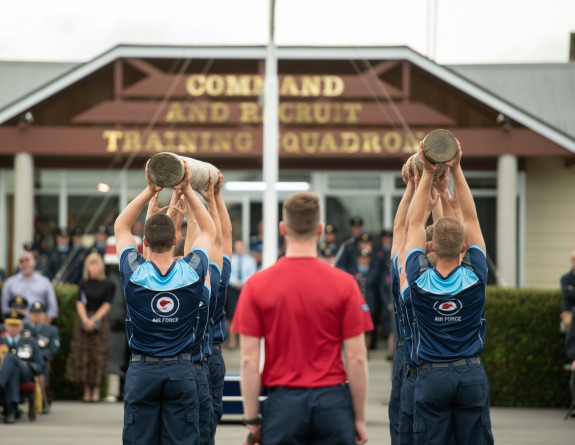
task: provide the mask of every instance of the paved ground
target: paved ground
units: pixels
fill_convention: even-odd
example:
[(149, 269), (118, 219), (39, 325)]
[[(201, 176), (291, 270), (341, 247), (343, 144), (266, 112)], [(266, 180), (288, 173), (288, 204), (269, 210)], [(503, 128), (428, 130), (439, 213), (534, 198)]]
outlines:
[[(5, 445), (35, 444), (50, 445), (107, 445), (120, 444), (123, 418), (123, 405), (119, 403), (84, 404), (80, 402), (61, 402), (55, 401), (51, 415), (39, 415), (37, 422), (31, 423), (27, 420), (20, 420), (14, 425), (0, 424), (0, 444)], [(563, 420), (565, 411), (549, 409), (533, 409), (491, 408), (494, 437), (498, 445), (575, 445), (575, 418)], [(371, 444), (390, 444), (388, 429), (387, 409), (390, 387), (391, 363), (384, 359), (385, 351), (379, 350), (370, 355), (370, 384), (368, 402), (368, 431)], [(237, 423), (227, 422), (218, 427), (216, 443), (221, 445), (240, 444), (243, 438), (244, 428)], [(230, 374), (238, 372), (239, 355), (237, 351), (224, 351)]]

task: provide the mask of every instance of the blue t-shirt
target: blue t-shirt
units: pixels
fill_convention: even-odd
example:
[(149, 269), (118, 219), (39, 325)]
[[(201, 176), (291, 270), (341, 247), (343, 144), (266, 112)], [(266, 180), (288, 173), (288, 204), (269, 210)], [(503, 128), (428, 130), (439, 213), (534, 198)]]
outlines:
[(412, 249), (406, 256), (406, 272), (414, 315), (414, 341), (415, 353), (419, 359), (432, 362), (445, 362), (470, 357), (479, 356), (483, 348), (485, 337), (485, 291), (487, 280), (487, 263), (483, 250), (477, 246), (469, 246), (460, 266), (454, 268), (446, 278), (442, 277), (435, 268), (431, 268), (424, 251), (420, 249)]
[(209, 267), (210, 275), (210, 288), (211, 290), (208, 308), (208, 320), (205, 334), (204, 332), (203, 351), (203, 355), (207, 357), (211, 355), (213, 346), (213, 317), (215, 310), (217, 300), (217, 296), (221, 275), (221, 271), (218, 265), (210, 261)]
[(217, 292), (216, 303), (214, 314), (212, 318), (213, 322), (213, 326), (209, 333), (213, 337), (212, 342), (214, 344), (221, 344), (225, 339), (226, 334), (225, 315), (225, 311), (224, 307), (226, 298), (226, 294), (231, 272), (231, 259), (224, 254), (222, 272)]
[(194, 341), (192, 347), (192, 359), (194, 362), (201, 361), (204, 357), (204, 340), (209, 320), (209, 304), (211, 297), (211, 289), (208, 284), (204, 283), (204, 287), (199, 307)]
[(133, 353), (162, 357), (191, 352), (196, 333), (198, 312), (204, 289), (205, 276), (208, 269), (208, 256), (203, 249), (194, 249), (180, 261), (174, 262), (164, 276), (154, 263), (147, 261), (138, 253), (136, 247), (127, 247), (121, 253), (119, 265), (121, 280), (127, 305), (126, 324), (126, 332), (130, 348)]
[(400, 278), (398, 269), (397, 264), (398, 254), (396, 253), (391, 262), (390, 272), (391, 284), (391, 289), (393, 300), (394, 315), (395, 319), (396, 331), (396, 338), (399, 340), (404, 340), (403, 333), (400, 325), (402, 321), (400, 311)]
[[(410, 368), (415, 368), (419, 365), (420, 361), (416, 354), (416, 349), (415, 345), (419, 343), (418, 339), (419, 331), (417, 328), (417, 321), (414, 313), (410, 290), (407, 284), (401, 291), (399, 302), (400, 316), (402, 320), (401, 327), (403, 335), (405, 352), (404, 353), (404, 360), (406, 361)], [(401, 270), (401, 266), (399, 266), (397, 274), (399, 277)]]

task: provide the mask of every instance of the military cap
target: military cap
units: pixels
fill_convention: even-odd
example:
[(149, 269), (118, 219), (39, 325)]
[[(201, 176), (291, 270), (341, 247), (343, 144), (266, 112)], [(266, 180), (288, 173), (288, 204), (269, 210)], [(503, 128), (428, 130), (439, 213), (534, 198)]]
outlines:
[(28, 241), (23, 244), (23, 248), (24, 250), (30, 252), (28, 251), (38, 250), (39, 248), (38, 244), (36, 242)]
[(331, 224), (327, 224), (324, 229), (324, 233), (328, 234), (333, 233), (333, 234), (337, 233), (337, 229)]
[(393, 236), (393, 232), (392, 231), (387, 229), (383, 229), (380, 234), (380, 237), (391, 237)]
[(28, 303), (27, 299), (22, 296), (18, 295), (13, 297), (9, 300), (9, 307), (12, 308), (18, 308), (22, 309), (27, 308), (28, 304)]
[(42, 302), (36, 301), (31, 305), (30, 310), (31, 313), (46, 312), (46, 307)]
[(363, 233), (358, 237), (359, 241), (367, 242), (371, 242), (372, 240), (372, 238), (370, 234), (368, 233)]
[(330, 248), (327, 247), (321, 250), (320, 251), (321, 256), (327, 258), (331, 258), (335, 256), (335, 252)]
[(70, 236), (70, 232), (69, 232), (68, 228), (60, 228), (56, 231), (56, 235), (59, 236), (64, 237), (68, 237)]
[(100, 225), (96, 230), (95, 234), (106, 234), (107, 236), (108, 232), (107, 227), (104, 225)]
[(350, 219), (350, 225), (353, 226), (363, 226), (364, 223), (363, 218), (359, 217), (360, 216), (355, 216)]
[(17, 312), (17, 311), (13, 310), (4, 315), (5, 323), (6, 324), (22, 324), (22, 321), (24, 317), (24, 315)]
[(71, 233), (72, 236), (82, 236), (83, 234), (83, 230), (82, 228), (77, 226), (77, 227), (74, 228)]

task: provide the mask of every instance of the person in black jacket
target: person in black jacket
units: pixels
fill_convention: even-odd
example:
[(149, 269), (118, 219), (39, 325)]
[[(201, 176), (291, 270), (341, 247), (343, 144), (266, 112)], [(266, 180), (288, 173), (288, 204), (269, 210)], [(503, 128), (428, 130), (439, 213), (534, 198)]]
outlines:
[[(566, 354), (570, 364), (570, 369), (571, 373), (570, 380), (571, 402), (572, 401), (570, 409), (567, 415), (570, 415), (571, 417), (575, 417), (575, 323), (571, 323), (569, 330), (568, 330), (565, 342)], [(575, 317), (575, 306), (571, 313), (572, 317)]]
[(571, 311), (574, 306), (575, 308), (575, 250), (571, 253), (571, 257), (570, 259), (572, 267), (570, 271), (563, 275), (560, 280), (561, 288), (563, 299), (562, 311), (560, 317), (565, 330), (568, 331), (571, 323)]

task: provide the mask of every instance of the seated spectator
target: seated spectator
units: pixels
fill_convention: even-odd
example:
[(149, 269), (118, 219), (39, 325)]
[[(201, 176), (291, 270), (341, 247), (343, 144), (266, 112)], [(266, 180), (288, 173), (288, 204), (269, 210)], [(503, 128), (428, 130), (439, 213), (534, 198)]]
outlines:
[(19, 313), (23, 318), (27, 318), (27, 314), (28, 300), (27, 299), (19, 295), (10, 298), (9, 303), (9, 308), (11, 312), (13, 310)]
[(44, 371), (44, 366), (40, 350), (35, 339), (22, 335), (23, 329), (22, 315), (13, 311), (5, 315), (5, 327), (6, 335), (0, 338), (0, 347), (3, 357), (2, 365), (0, 369), (0, 402), (4, 408), (4, 424), (14, 424), (16, 419), (18, 404), (20, 400), (20, 383), (34, 381), (34, 377), (41, 375)]
[(47, 415), (50, 411), (51, 398), (50, 391), (50, 374), (52, 369), (51, 365), (53, 360), (60, 348), (59, 329), (55, 326), (46, 324), (46, 308), (44, 304), (37, 301), (30, 306), (29, 313), (29, 322), (25, 324), (25, 328), (30, 330), (32, 337), (36, 338), (45, 366), (45, 371), (43, 377), (40, 381), (43, 399), (43, 413)]
[(51, 324), (52, 320), (58, 316), (58, 304), (53, 286), (47, 278), (35, 271), (35, 261), (33, 255), (29, 252), (24, 252), (19, 255), (19, 272), (7, 279), (2, 288), (2, 313), (9, 312), (9, 303), (11, 299), (17, 296), (23, 296), (28, 300), (28, 304), (32, 304), (37, 301), (41, 302), (46, 306), (47, 318), (47, 324)]

